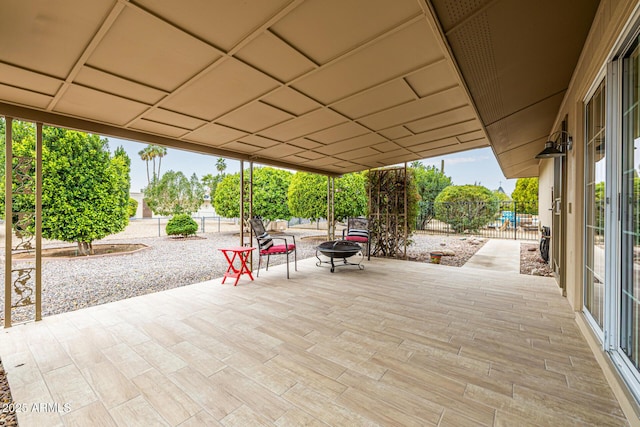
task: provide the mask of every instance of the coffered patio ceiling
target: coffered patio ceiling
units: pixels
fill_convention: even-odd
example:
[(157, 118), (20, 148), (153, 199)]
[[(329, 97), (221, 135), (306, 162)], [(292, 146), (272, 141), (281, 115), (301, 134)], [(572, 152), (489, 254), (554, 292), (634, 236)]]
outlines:
[(542, 149), (583, 44), (598, 2), (594, 0), (499, 0), (495, 1), (423, 0), (276, 0), (236, 1), (214, 0), (3, 0), (0, 27), (0, 114), (103, 134), (233, 158), (335, 175), (491, 145), (507, 177), (538, 175), (534, 155)]

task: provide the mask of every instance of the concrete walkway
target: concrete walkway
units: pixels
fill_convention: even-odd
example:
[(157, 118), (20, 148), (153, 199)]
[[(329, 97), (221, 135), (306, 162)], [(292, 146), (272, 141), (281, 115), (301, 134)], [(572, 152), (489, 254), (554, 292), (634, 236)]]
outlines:
[(482, 248), (466, 262), (462, 268), (469, 268), (520, 273), (520, 241), (514, 240), (489, 239)]

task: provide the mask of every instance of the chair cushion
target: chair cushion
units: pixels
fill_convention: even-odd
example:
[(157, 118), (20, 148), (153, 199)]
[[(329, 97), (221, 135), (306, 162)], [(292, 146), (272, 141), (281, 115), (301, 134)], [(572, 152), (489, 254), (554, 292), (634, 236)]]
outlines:
[[(293, 244), (289, 244), (285, 246), (284, 244), (280, 245), (273, 245), (273, 244), (267, 249), (262, 249), (260, 250), (260, 254), (264, 255), (279, 254), (284, 254), (288, 252), (291, 252), (295, 250), (295, 245)], [(287, 252), (287, 248), (288, 246), (288, 250)]]
[(267, 232), (264, 232), (264, 233), (258, 236), (258, 240), (261, 251), (263, 250), (267, 250), (273, 247), (273, 242), (270, 236)]
[[(367, 230), (359, 229), (350, 229), (348, 232), (347, 237), (362, 237), (366, 239), (368, 239), (369, 234)], [(346, 240), (351, 240), (347, 238)]]
[(366, 243), (368, 242), (368, 238), (367, 237), (357, 236), (347, 236), (346, 235), (345, 240), (350, 241), (361, 243)]

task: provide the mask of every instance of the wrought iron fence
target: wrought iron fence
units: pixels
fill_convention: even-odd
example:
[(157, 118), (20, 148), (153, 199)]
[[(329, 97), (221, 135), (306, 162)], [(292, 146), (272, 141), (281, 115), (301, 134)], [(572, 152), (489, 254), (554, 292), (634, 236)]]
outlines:
[[(171, 217), (154, 217), (152, 218), (131, 218), (127, 227), (124, 232), (120, 233), (128, 236), (145, 237), (159, 237), (166, 236), (166, 225)], [(235, 218), (224, 218), (217, 216), (191, 216), (199, 224), (198, 233), (207, 233), (227, 231), (236, 229), (239, 219)], [(119, 237), (118, 234), (113, 236)]]
[(481, 202), (457, 202), (423, 205), (417, 219), (416, 231), (434, 234), (463, 234), (471, 233), (490, 238), (532, 240), (540, 240), (540, 226), (538, 212), (538, 200), (527, 202), (519, 202), (509, 201), (485, 203)]

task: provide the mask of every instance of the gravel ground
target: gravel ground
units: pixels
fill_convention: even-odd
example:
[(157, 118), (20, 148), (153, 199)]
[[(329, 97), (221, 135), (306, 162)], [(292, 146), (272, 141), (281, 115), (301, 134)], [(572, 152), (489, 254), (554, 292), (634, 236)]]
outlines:
[[(43, 317), (144, 294), (187, 285), (221, 277), (227, 268), (226, 260), (216, 248), (227, 246), (237, 246), (240, 240), (237, 231), (223, 230), (218, 232), (200, 234), (197, 238), (177, 239), (166, 237), (143, 237), (154, 233), (132, 234), (120, 234), (96, 243), (142, 243), (150, 247), (132, 254), (91, 258), (61, 259), (46, 259), (43, 263), (42, 277), (43, 281)], [(468, 237), (415, 234), (407, 251), (408, 258), (413, 261), (428, 262), (430, 251), (451, 251), (456, 255), (444, 256), (441, 261), (442, 265), (461, 266), (484, 244), (485, 240)], [(298, 258), (302, 259), (315, 256), (315, 246), (326, 240), (324, 230), (290, 229), (286, 232), (296, 236)], [(0, 403), (4, 410), (11, 401), (11, 393), (0, 360)], [(16, 426), (15, 413), (0, 410), (0, 427)], [(522, 249), (521, 254), (521, 264), (539, 267), (535, 260), (536, 253)], [(15, 310), (14, 323), (32, 317), (29, 312)], [(286, 257), (274, 257), (271, 261), (272, 265), (282, 264)], [(47, 242), (46, 247), (68, 245), (58, 242)], [(532, 268), (526, 267), (523, 274), (530, 274)], [(0, 308), (4, 304), (3, 295), (0, 295)]]
[(551, 268), (541, 257), (539, 249), (539, 244), (535, 243), (521, 243), (520, 250), (520, 273), (523, 274), (551, 277), (555, 276)]

